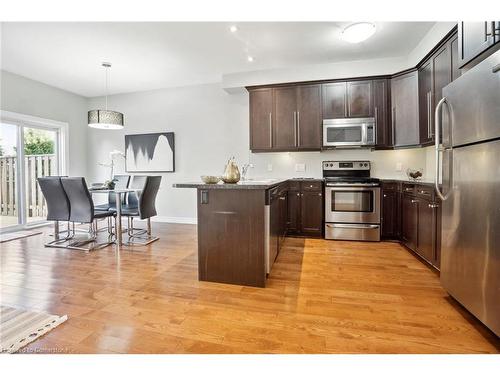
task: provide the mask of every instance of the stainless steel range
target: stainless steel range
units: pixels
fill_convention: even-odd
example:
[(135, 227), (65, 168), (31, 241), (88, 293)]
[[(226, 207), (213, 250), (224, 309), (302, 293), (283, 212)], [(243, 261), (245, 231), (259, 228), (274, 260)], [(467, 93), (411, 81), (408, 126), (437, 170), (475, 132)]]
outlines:
[(322, 166), (325, 183), (325, 239), (372, 241), (380, 241), (380, 217), (381, 213), (380, 190), (380, 180), (370, 177), (370, 161), (324, 161)]

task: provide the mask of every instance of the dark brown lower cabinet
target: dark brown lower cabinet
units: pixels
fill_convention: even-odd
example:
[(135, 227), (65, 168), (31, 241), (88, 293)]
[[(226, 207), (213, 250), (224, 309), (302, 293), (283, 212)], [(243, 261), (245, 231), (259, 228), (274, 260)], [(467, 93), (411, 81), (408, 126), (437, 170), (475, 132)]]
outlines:
[(401, 202), (401, 194), (399, 190), (399, 183), (382, 183), (382, 197), (381, 234), (382, 239), (394, 240), (400, 238), (400, 226), (401, 208), (400, 210)]
[[(279, 230), (278, 237), (280, 245), (285, 238), (287, 231), (287, 225), (288, 203), (287, 204), (288, 196), (288, 192), (285, 186), (280, 189), (278, 196), (279, 206)], [(279, 246), (278, 249), (279, 252)]]
[(306, 181), (291, 181), (289, 185), (288, 196), (288, 214), (287, 218), (288, 228), (287, 233), (292, 235), (303, 236), (320, 237), (323, 232), (324, 203), (323, 198), (323, 183), (319, 180), (310, 180)]
[[(385, 183), (383, 184), (382, 217), (382, 235), (384, 239), (398, 239), (408, 248), (414, 252), (424, 260), (439, 270), (440, 265), (440, 251), (441, 209), (438, 201), (431, 186), (415, 184), (403, 183), (401, 187), (386, 189), (384, 189)], [(395, 235), (398, 222), (398, 212), (400, 212), (400, 235)], [(396, 191), (401, 188), (402, 194)]]
[(266, 275), (264, 250), (265, 246), (265, 190), (217, 189), (198, 189), (198, 264), (199, 280), (261, 287), (265, 286)]
[(418, 223), (418, 211), (417, 200), (412, 195), (403, 194), (402, 201), (402, 222), (401, 239), (404, 245), (411, 249), (415, 251), (417, 247)]
[(433, 207), (431, 202), (417, 197), (418, 220), (417, 233), (417, 246), (415, 250), (420, 256), (431, 263), (434, 263), (436, 243), (436, 223), (435, 210)]
[(277, 256), (279, 251), (280, 239), (280, 229), (281, 225), (280, 223), (281, 217), (279, 196), (276, 188), (270, 192), (269, 202), (270, 208), (270, 221), (269, 236), (270, 234), (269, 243), (269, 260), (271, 265), (273, 264)]

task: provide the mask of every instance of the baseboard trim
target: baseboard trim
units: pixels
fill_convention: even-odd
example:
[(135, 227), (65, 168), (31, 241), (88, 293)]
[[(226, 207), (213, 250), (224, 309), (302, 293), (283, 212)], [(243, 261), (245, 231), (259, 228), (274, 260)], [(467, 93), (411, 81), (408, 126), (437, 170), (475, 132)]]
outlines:
[(160, 216), (156, 216), (150, 219), (154, 222), (169, 223), (188, 224), (197, 224), (197, 218), (185, 217), (176, 217)]

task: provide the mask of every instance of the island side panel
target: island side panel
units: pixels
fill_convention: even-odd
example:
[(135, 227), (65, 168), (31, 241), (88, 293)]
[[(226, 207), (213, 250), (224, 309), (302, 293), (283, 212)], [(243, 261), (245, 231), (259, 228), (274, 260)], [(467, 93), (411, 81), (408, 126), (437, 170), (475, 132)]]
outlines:
[[(264, 226), (265, 190), (225, 189), (208, 189), (198, 188), (197, 192), (198, 212), (198, 246), (199, 280), (261, 287), (265, 287), (266, 276), (265, 265), (265, 242)], [(206, 195), (203, 202), (202, 195)]]

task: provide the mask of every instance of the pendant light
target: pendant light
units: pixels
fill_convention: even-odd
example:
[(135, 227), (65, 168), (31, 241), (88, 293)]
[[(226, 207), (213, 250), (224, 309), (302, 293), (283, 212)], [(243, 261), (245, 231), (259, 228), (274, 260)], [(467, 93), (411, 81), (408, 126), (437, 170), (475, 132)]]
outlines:
[(109, 74), (109, 68), (111, 67), (111, 63), (107, 62), (103, 62), (102, 65), (106, 70), (106, 87), (105, 106), (105, 110), (92, 110), (88, 111), (88, 126), (93, 128), (102, 129), (123, 129), (124, 123), (123, 114), (119, 112), (108, 110), (108, 96)]

